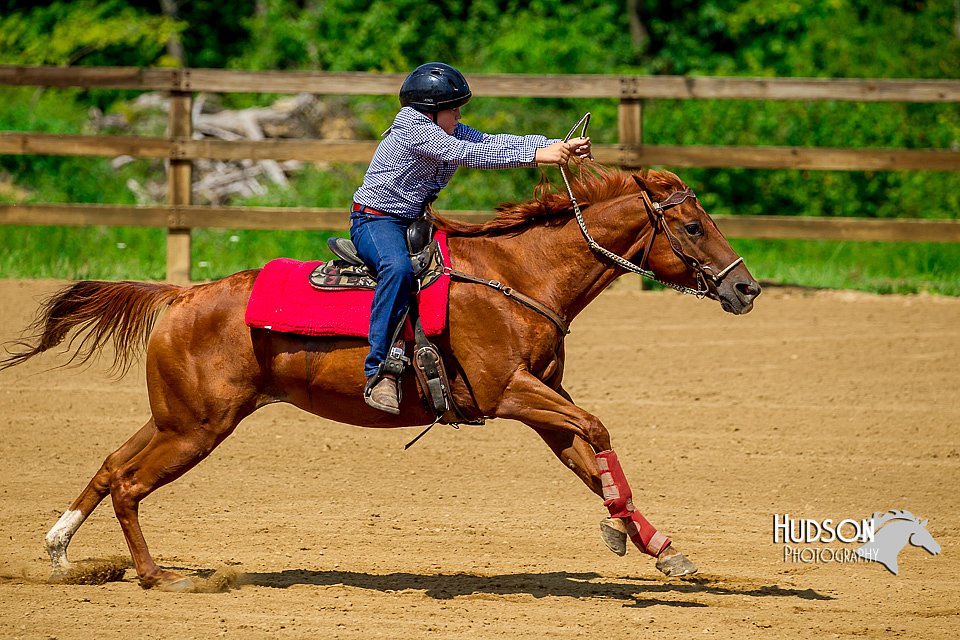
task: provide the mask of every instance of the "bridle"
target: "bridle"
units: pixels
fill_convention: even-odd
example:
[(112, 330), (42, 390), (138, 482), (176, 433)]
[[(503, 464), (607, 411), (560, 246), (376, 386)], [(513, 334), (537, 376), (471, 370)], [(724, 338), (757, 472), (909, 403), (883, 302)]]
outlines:
[[(653, 202), (646, 188), (641, 184), (641, 195), (650, 223), (651, 231), (639, 265), (599, 245), (589, 233), (582, 213), (574, 195), (565, 167), (561, 163), (560, 170), (579, 226), (590, 249), (610, 260), (625, 270), (635, 273), (681, 292), (702, 298), (717, 290), (725, 277), (737, 266), (743, 262), (743, 258), (739, 257), (722, 270), (716, 271), (683, 251), (680, 241), (666, 223), (665, 210), (679, 205), (689, 198), (697, 199), (692, 189), (675, 192), (661, 202)], [(695, 274), (697, 289), (662, 280), (646, 265), (657, 233), (661, 233), (666, 237), (673, 253)], [(580, 137), (585, 137), (591, 113), (587, 112), (571, 129), (563, 141), (567, 142), (576, 130), (580, 127)]]
[(645, 188), (640, 192), (652, 228), (639, 265), (641, 275), (654, 273), (647, 266), (647, 260), (657, 233), (663, 233), (675, 255), (695, 274), (697, 290), (665, 282), (653, 275), (654, 279), (666, 285), (701, 298), (718, 289), (723, 279), (737, 266), (743, 262), (743, 258), (739, 256), (726, 267), (718, 272), (708, 265), (701, 264), (698, 260), (683, 251), (680, 241), (667, 225), (664, 212), (668, 208), (682, 204), (688, 198), (697, 198), (690, 188), (683, 191), (675, 192), (661, 202), (653, 202)]

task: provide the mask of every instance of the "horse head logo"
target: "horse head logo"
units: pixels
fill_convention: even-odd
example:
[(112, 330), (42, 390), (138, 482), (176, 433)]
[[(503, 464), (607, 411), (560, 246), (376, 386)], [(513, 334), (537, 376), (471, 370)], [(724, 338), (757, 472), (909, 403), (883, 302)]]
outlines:
[(927, 520), (921, 521), (908, 511), (891, 510), (885, 513), (875, 512), (872, 517), (874, 535), (872, 540), (855, 550), (855, 554), (867, 560), (880, 562), (895, 576), (898, 572), (897, 557), (901, 549), (908, 543), (922, 548), (934, 555), (940, 554), (941, 548), (926, 528)]

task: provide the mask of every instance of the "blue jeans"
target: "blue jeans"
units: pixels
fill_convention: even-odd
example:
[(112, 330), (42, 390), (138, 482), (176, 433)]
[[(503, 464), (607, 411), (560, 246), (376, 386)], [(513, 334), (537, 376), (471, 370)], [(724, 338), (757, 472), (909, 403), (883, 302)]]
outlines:
[(410, 302), (414, 275), (405, 240), (407, 228), (415, 219), (402, 219), (386, 216), (379, 216), (363, 213), (352, 213), (350, 236), (361, 258), (376, 271), (377, 282), (372, 305), (369, 335), (370, 351), (364, 362), (364, 373), (368, 377), (377, 373), (380, 365), (386, 358), (391, 347), (390, 340)]

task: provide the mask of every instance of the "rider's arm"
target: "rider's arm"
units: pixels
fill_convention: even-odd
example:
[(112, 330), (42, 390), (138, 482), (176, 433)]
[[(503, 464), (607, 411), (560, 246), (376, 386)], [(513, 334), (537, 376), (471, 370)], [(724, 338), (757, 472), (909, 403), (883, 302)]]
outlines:
[(589, 138), (576, 138), (565, 142), (555, 139), (547, 139), (541, 135), (519, 136), (507, 134), (489, 135), (476, 130), (462, 123), (459, 123), (453, 137), (482, 144), (515, 143), (523, 144), (527, 147), (534, 146), (534, 164), (566, 164), (572, 156), (583, 158), (590, 156), (591, 147)]
[(483, 169), (492, 169), (536, 166), (536, 150), (558, 142), (539, 135), (520, 136), (508, 134), (487, 135), (460, 123), (452, 136), (446, 134), (442, 129), (425, 117), (413, 119), (406, 125), (404, 133), (412, 152), (439, 162), (448, 162), (454, 165)]

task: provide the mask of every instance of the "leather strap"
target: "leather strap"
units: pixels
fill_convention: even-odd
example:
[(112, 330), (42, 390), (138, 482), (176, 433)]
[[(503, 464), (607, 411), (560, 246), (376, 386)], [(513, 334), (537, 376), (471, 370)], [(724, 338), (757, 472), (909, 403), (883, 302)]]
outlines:
[(384, 212), (358, 203), (354, 202), (350, 210), (355, 213), (363, 213), (378, 216), (385, 216), (390, 217), (390, 214)]
[(568, 322), (564, 318), (536, 300), (505, 285), (495, 280), (488, 280), (447, 267), (444, 272), (455, 279), (468, 282), (485, 285), (498, 291), (546, 317), (554, 323), (563, 335), (568, 335), (570, 331)]

